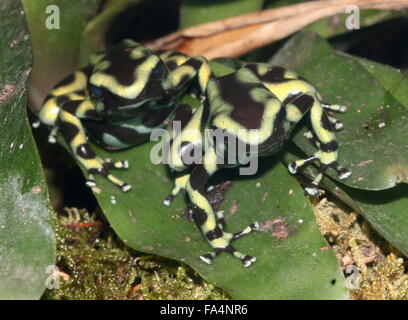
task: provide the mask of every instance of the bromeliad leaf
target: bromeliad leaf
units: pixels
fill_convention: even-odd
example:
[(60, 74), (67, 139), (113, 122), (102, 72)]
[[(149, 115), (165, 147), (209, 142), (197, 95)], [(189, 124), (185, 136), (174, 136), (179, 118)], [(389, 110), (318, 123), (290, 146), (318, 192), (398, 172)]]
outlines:
[[(346, 299), (348, 295), (343, 276), (333, 253), (319, 231), (309, 202), (295, 178), (289, 174), (286, 167), (276, 161), (279, 157), (261, 159), (262, 166), (256, 176), (236, 180), (227, 193), (220, 191), (215, 198), (221, 197), (220, 209), (225, 211), (227, 224), (226, 230), (238, 230), (255, 220), (261, 223), (261, 232), (247, 236), (244, 240), (236, 242), (237, 249), (244, 252), (252, 252), (259, 260), (247, 270), (234, 258), (226, 254), (221, 254), (211, 266), (203, 264), (197, 257), (210, 249), (194, 223), (185, 218), (186, 203), (182, 196), (178, 196), (169, 208), (163, 205), (163, 200), (174, 186), (164, 165), (155, 165), (151, 162), (150, 153), (153, 143), (149, 143), (126, 151), (113, 154), (95, 147), (98, 154), (102, 157), (126, 158), (131, 164), (127, 172), (117, 172), (118, 177), (132, 184), (133, 188), (129, 193), (123, 193), (105, 179), (96, 179), (99, 190), (96, 197), (113, 228), (119, 236), (126, 244), (134, 249), (167, 257), (188, 264), (212, 284), (225, 290), (235, 299)], [(217, 176), (215, 181), (222, 182), (237, 176), (226, 171)]]
[(346, 55), (347, 57), (355, 60), (365, 67), (369, 73), (379, 81), (386, 90), (390, 92), (404, 107), (408, 109), (408, 76), (401, 71), (388, 66), (365, 59), (350, 55)]
[(26, 101), (25, 82), (30, 70), (31, 60), (31, 50), (23, 12), (19, 1), (5, 0), (0, 5), (0, 54), (2, 58), (0, 62), (0, 122), (1, 126), (0, 145), (0, 285), (0, 299), (38, 299), (42, 294), (54, 268), (55, 254), (55, 241), (49, 208), (47, 189), (37, 152), (26, 115)]

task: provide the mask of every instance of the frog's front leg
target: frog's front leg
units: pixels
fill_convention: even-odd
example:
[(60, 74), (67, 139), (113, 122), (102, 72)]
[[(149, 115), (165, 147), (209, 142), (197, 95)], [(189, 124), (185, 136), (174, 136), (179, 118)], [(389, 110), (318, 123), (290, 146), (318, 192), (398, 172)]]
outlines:
[(132, 186), (110, 174), (110, 168), (123, 169), (128, 168), (128, 161), (123, 161), (113, 162), (110, 160), (105, 161), (98, 157), (87, 142), (87, 138), (81, 119), (91, 117), (94, 111), (92, 103), (88, 100), (80, 100), (68, 101), (61, 106), (58, 116), (58, 126), (63, 131), (64, 135), (68, 142), (73, 153), (76, 158), (88, 171), (90, 176), (86, 184), (90, 187), (94, 187), (95, 185), (94, 175), (101, 175), (119, 187), (120, 187), (123, 192), (129, 191)]
[(164, 201), (163, 200), (164, 205), (169, 206), (173, 200), (179, 193), (180, 191), (185, 189), (190, 176), (189, 172), (188, 174), (184, 174), (178, 177), (174, 180), (175, 185), (170, 194), (166, 197)]
[[(192, 110), (190, 106), (183, 103), (178, 106), (174, 112), (173, 119), (169, 123), (168, 129), (170, 134), (174, 134), (176, 126), (176, 122), (179, 129), (182, 130), (185, 126), (191, 119), (192, 115)], [(190, 173), (186, 173), (177, 177), (174, 181), (175, 185), (171, 192), (165, 199), (163, 202), (166, 206), (169, 206), (173, 200), (179, 193), (182, 190), (186, 189), (186, 184), (190, 176)]]
[(208, 242), (212, 247), (214, 251), (200, 256), (200, 258), (204, 263), (211, 264), (214, 259), (222, 252), (228, 252), (241, 261), (245, 267), (249, 267), (256, 261), (256, 257), (244, 254), (236, 250), (230, 243), (252, 232), (259, 230), (259, 223), (255, 222), (248, 226), (242, 231), (234, 233), (229, 233), (224, 231), (224, 216), (222, 210), (215, 213), (206, 195), (205, 186), (209, 178), (217, 170), (211, 169), (201, 163), (194, 168), (188, 181), (186, 187), (190, 199), (193, 205), (193, 216), (202, 233)]

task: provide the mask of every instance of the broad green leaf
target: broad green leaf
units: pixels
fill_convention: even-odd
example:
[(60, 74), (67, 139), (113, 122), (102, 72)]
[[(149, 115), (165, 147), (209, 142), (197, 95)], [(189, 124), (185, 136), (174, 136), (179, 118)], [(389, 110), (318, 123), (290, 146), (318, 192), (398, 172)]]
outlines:
[(362, 58), (350, 55), (345, 55), (348, 57), (355, 60), (365, 67), (369, 73), (380, 82), (383, 87), (387, 90), (406, 108), (408, 108), (408, 76), (400, 71), (389, 66), (378, 63)]
[[(325, 102), (341, 104), (345, 105), (350, 109), (347, 113), (334, 115), (344, 123), (344, 129), (336, 134), (339, 142), (339, 163), (352, 171), (354, 175), (342, 182), (352, 187), (371, 190), (380, 190), (390, 188), (401, 182), (408, 182), (408, 112), (392, 93), (385, 88), (371, 73), (356, 60), (335, 52), (330, 47), (326, 41), (311, 33), (302, 33), (295, 36), (289, 41), (285, 45), (271, 61), (272, 64), (281, 65), (296, 71), (316, 87)], [(310, 145), (302, 135), (305, 129), (298, 131), (294, 138), (295, 143), (307, 154), (313, 153), (315, 149)], [(330, 176), (337, 178), (333, 172), (329, 172)], [(404, 85), (407, 91), (408, 86)]]
[[(183, 215), (186, 204), (182, 195), (178, 196), (170, 207), (163, 206), (163, 200), (170, 191), (173, 185), (169, 178), (167, 168), (163, 165), (154, 165), (150, 159), (150, 153), (153, 143), (148, 143), (124, 152), (111, 153), (97, 148), (98, 155), (116, 159), (126, 159), (130, 161), (130, 168), (123, 172), (115, 171), (117, 176), (132, 184), (133, 189), (127, 193), (123, 193), (114, 186), (101, 178), (97, 178), (97, 185), (101, 192), (96, 194), (97, 199), (114, 230), (125, 243), (134, 249), (167, 257), (189, 264), (201, 275), (213, 284), (225, 290), (235, 299), (344, 299), (349, 296), (344, 284), (344, 279), (335, 257), (318, 229), (308, 200), (294, 178), (288, 173), (287, 169), (273, 158), (262, 159), (262, 166), (257, 176), (238, 178), (225, 195), (227, 200), (220, 208), (226, 211), (227, 231), (238, 231), (257, 219), (267, 230), (250, 235), (235, 242), (236, 248), (243, 252), (256, 255), (258, 260), (251, 268), (245, 269), (238, 260), (227, 254), (220, 255), (212, 266), (204, 265), (197, 257), (211, 249), (194, 223), (187, 220)], [(219, 175), (217, 181), (225, 181), (229, 175)]]
[(1, 130), (0, 141), (0, 280), (0, 299), (38, 299), (42, 294), (46, 285), (46, 281), (50, 276), (55, 259), (55, 240), (52, 225), (47, 192), (47, 188), (42, 171), (40, 162), (26, 115), (26, 101), (25, 82), (31, 66), (31, 49), (25, 21), (25, 16), (19, 1), (11, 0), (3, 0), (0, 5), (0, 126)]
[(183, 0), (180, 10), (180, 29), (208, 22), (235, 16), (251, 12), (257, 11), (262, 9), (263, 0), (187, 0)]

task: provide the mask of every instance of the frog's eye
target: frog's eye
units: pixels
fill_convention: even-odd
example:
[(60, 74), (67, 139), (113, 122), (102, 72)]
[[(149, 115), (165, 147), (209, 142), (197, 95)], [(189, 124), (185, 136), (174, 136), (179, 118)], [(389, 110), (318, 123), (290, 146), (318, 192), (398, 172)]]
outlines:
[(101, 88), (94, 85), (90, 85), (89, 88), (92, 95), (99, 99), (100, 98), (102, 97), (102, 92)]
[(163, 65), (159, 63), (154, 69), (153, 71), (156, 77), (161, 78), (163, 76), (164, 70)]

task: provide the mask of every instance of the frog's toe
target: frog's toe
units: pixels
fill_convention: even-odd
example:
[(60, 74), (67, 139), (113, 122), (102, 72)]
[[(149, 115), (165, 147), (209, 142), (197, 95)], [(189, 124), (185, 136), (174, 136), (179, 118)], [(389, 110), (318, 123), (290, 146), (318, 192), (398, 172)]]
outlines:
[(113, 162), (112, 159), (107, 158), (104, 162), (104, 166), (108, 168), (109, 169), (113, 169), (111, 168), (118, 169), (128, 169), (129, 167), (129, 162), (126, 160)]
[(170, 194), (167, 195), (163, 201), (163, 204), (167, 206), (170, 206), (173, 201), (182, 189), (178, 186), (176, 185), (173, 190), (172, 190)]
[(123, 183), (121, 187), (122, 192), (126, 192), (130, 190), (131, 190), (132, 186), (126, 183)]
[(229, 253), (233, 255), (235, 257), (241, 260), (241, 262), (245, 268), (247, 268), (253, 265), (256, 261), (256, 257), (249, 255), (244, 254), (236, 250), (230, 245), (225, 248), (215, 248), (215, 252), (208, 253), (204, 254), (199, 257), (201, 261), (207, 264), (212, 264), (215, 259), (219, 254), (220, 253), (224, 251)]
[(213, 252), (209, 253), (207, 253), (202, 255), (199, 257), (201, 261), (205, 263), (211, 265), (214, 260), (216, 256), (217, 255)]
[(59, 128), (55, 126), (56, 127), (53, 127), (48, 137), (48, 142), (51, 144), (55, 144), (57, 141), (57, 136), (59, 129)]
[(319, 190), (318, 185), (312, 183), (307, 186), (306, 186), (304, 190), (305, 190), (306, 195), (314, 196), (318, 194)]
[(96, 187), (96, 182), (94, 176), (95, 175), (90, 174), (88, 177), (88, 179), (87, 179), (85, 184), (87, 184), (85, 185), (91, 188)]
[(346, 179), (351, 176), (352, 172), (349, 170), (345, 168), (341, 167), (339, 167), (338, 169), (337, 167), (338, 177), (338, 178), (342, 180)]
[(247, 268), (249, 267), (257, 261), (256, 257), (248, 255), (245, 255), (243, 259), (241, 259), (241, 263), (242, 262), (244, 267)]
[(48, 138), (48, 142), (51, 144), (55, 144), (57, 141), (56, 136), (50, 134)]
[[(88, 169), (89, 174), (90, 173), (89, 177), (86, 182), (87, 186), (92, 188), (96, 186), (94, 175), (100, 175), (107, 179), (111, 182), (117, 186), (124, 192), (131, 190), (131, 185), (119, 179), (110, 173), (110, 169), (115, 168), (122, 168), (124, 164), (123, 161), (116, 162), (112, 162), (108, 158), (106, 162), (99, 159), (100, 163), (100, 168), (92, 168)], [(118, 164), (121, 163), (121, 165)]]
[(297, 173), (299, 168), (307, 164), (311, 163), (316, 160), (317, 160), (317, 157), (313, 156), (312, 157), (305, 159), (301, 159), (293, 162), (288, 165), (288, 169), (291, 174), (295, 174)]
[(164, 201), (163, 200), (164, 205), (169, 206), (174, 199), (180, 192), (182, 190), (184, 190), (187, 183), (189, 179), (190, 175), (191, 174), (185, 174), (180, 176), (175, 179), (175, 185), (170, 194), (166, 197)]
[(170, 194), (163, 200), (163, 204), (167, 206), (170, 206), (175, 197), (175, 195), (171, 194)]
[(298, 164), (297, 166), (296, 162), (293, 162), (288, 165), (288, 169), (291, 174), (296, 174), (298, 169)]
[(117, 178), (111, 174), (108, 174), (106, 177), (108, 180), (118, 186), (122, 191), (122, 192), (126, 192), (130, 190), (131, 189), (131, 185)]
[(239, 232), (234, 233), (233, 236), (233, 240), (239, 239), (240, 238), (245, 235), (249, 234), (253, 232), (256, 232), (260, 230), (260, 226), (259, 222), (255, 222), (253, 223), (245, 228), (245, 229)]
[(36, 129), (37, 128), (40, 126), (41, 122), (38, 118), (37, 120), (35, 120), (32, 124), (32, 128)]
[(247, 268), (254, 264), (256, 261), (257, 260), (255, 256), (244, 254), (236, 250), (230, 245), (226, 250), (228, 252), (229, 252), (235, 257), (241, 260), (241, 262), (245, 268)]
[(333, 104), (328, 104), (322, 103), (322, 107), (327, 110), (336, 112), (343, 113), (347, 112), (347, 107), (343, 105)]
[(331, 167), (335, 170), (336, 170), (339, 179), (342, 180), (349, 178), (351, 176), (352, 172), (346, 168), (343, 167), (339, 165), (340, 164), (336, 161), (335, 161), (329, 166)]
[(333, 126), (336, 131), (340, 131), (342, 130), (344, 126), (342, 122), (339, 120), (335, 119), (332, 123), (333, 123)]
[[(244, 254), (236, 250), (231, 244), (231, 242), (237, 240), (243, 236), (260, 230), (260, 225), (258, 222), (254, 222), (241, 231), (234, 233), (229, 233), (222, 231), (221, 226), (218, 232), (207, 233), (214, 235), (219, 233), (219, 237), (212, 238), (208, 238), (209, 243), (213, 246), (214, 252), (204, 254), (199, 257), (203, 262), (207, 264), (211, 264), (214, 260), (220, 253), (224, 252), (228, 253), (241, 260), (244, 267), (248, 267), (252, 265), (256, 260), (255, 256)], [(221, 211), (217, 216), (218, 219), (223, 219), (223, 212)]]
[(222, 210), (220, 210), (216, 212), (216, 214), (218, 225), (219, 226), (221, 230), (223, 230), (225, 226), (225, 222), (224, 211)]
[[(122, 192), (128, 192), (132, 187), (131, 185), (127, 183), (122, 181), (114, 176), (110, 174), (107, 175), (103, 177), (105, 177), (110, 181), (116, 185), (120, 188)], [(96, 187), (96, 182), (94, 176), (94, 174), (90, 174), (88, 178), (85, 183), (89, 188), (93, 188)]]

